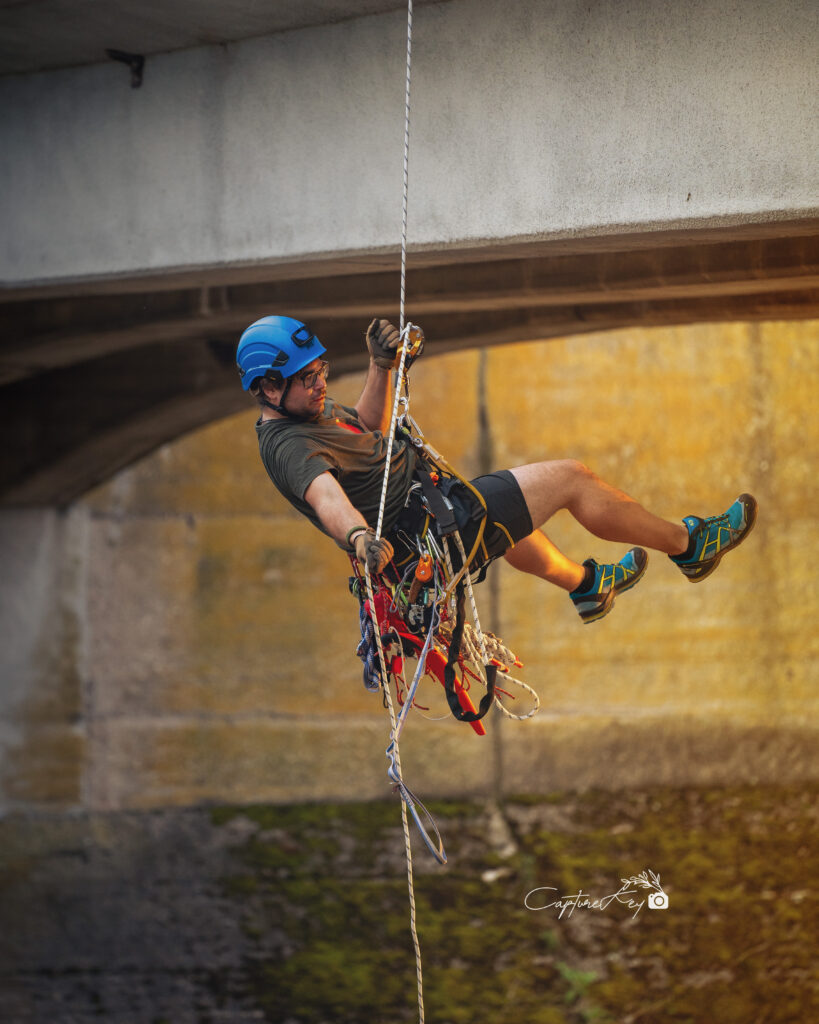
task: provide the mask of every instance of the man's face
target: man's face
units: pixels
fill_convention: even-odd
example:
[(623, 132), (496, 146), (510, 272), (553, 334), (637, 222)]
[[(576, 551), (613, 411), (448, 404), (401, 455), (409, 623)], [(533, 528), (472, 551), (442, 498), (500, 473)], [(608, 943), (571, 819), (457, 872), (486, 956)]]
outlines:
[[(285, 405), (288, 411), (307, 420), (317, 420), (322, 413), (326, 394), (326, 373), (321, 372), (327, 365), (323, 360), (317, 358), (293, 376), (291, 384), (286, 396)], [(279, 405), (284, 386), (270, 388), (275, 394), (274, 401)]]

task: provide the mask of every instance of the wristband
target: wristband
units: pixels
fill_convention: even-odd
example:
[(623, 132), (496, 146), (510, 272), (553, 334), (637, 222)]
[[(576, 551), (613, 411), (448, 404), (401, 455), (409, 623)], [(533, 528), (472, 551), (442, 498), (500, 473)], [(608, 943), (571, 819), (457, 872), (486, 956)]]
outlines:
[(345, 543), (349, 549), (353, 547), (352, 538), (360, 532), (367, 532), (368, 527), (359, 525), (360, 526), (355, 526), (348, 531), (345, 537)]

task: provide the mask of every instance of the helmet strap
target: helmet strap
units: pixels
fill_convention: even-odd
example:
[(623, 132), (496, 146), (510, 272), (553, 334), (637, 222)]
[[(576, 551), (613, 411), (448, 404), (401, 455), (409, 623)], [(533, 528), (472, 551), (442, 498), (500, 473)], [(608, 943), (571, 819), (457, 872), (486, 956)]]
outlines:
[(269, 401), (262, 390), (259, 400), (263, 405), (292, 420), (301, 422), (306, 418), (293, 413), (285, 408), (284, 404), (292, 382), (292, 377), (285, 378), (281, 399), (279, 405)]

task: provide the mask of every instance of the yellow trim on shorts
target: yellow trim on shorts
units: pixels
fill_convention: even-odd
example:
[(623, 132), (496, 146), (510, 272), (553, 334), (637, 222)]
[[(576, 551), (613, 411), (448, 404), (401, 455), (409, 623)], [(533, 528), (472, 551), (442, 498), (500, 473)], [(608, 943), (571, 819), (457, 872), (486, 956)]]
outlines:
[(509, 542), (509, 546), (514, 547), (516, 542), (512, 538), (509, 532), (503, 524), (497, 521), (493, 521), (495, 526), (499, 528), (506, 536)]

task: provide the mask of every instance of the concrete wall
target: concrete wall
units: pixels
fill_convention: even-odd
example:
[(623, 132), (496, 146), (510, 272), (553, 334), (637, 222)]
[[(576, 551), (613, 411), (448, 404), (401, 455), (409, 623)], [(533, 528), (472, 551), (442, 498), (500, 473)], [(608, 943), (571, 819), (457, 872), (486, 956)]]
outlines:
[[(729, 4), (635, 0), (631, 3), (454, 0), (418, 10), (414, 28), (410, 241), (417, 248), (463, 245), (491, 246), (515, 238), (541, 238), (806, 217), (817, 210), (816, 176), (819, 13), (813, 0), (750, 0)], [(148, 58), (143, 87), (132, 91), (123, 67), (112, 64), (0, 79), (0, 281), (7, 287), (256, 262), (296, 261), (311, 255), (395, 251), (399, 240), (404, 85), (405, 15), (398, 12), (248, 41)]]
[[(583, 627), (564, 593), (499, 565), (499, 631), (525, 662), (523, 677), (540, 692), (545, 710), (523, 725), (492, 720), (484, 740), (449, 718), (438, 690), (429, 690), (439, 722), (410, 719), (402, 745), (405, 775), (419, 795), (489, 793), (499, 780), (507, 792), (638, 785), (800, 780), (817, 777), (817, 584), (810, 556), (817, 542), (815, 465), (819, 427), (814, 412), (819, 322), (632, 330), (423, 359), (413, 371), (413, 410), (435, 444), (469, 474), (479, 470), (478, 379), (484, 357), (494, 461), (499, 468), (545, 457), (577, 457), (667, 518), (720, 512), (744, 489), (758, 496), (761, 512), (754, 534), (706, 583), (692, 587), (663, 555), (653, 554), (646, 578), (600, 623)], [(282, 502), (259, 465), (251, 408), (173, 444), (132, 467), (61, 515), (48, 511), (3, 514), (0, 519), (2, 703), (2, 805), (8, 808), (136, 808), (218, 802), (386, 796), (387, 719), (379, 698), (363, 690), (357, 658), (357, 606), (346, 590), (347, 558)], [(576, 559), (619, 557), (623, 547), (593, 540), (563, 513), (548, 528), (555, 541)], [(342, 378), (331, 389), (342, 401), (355, 399), (361, 379)], [(489, 584), (479, 592), (487, 624)]]

